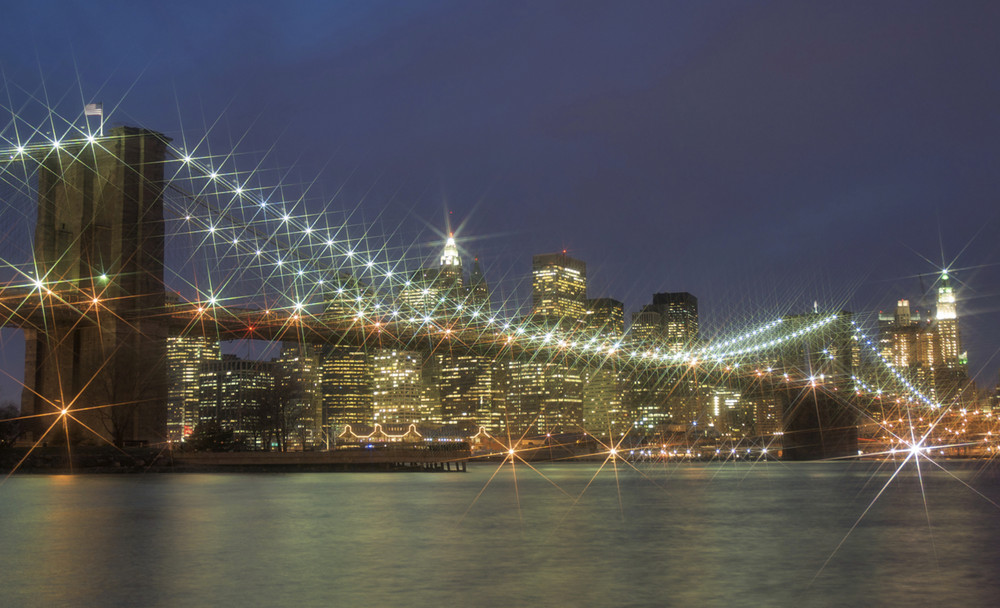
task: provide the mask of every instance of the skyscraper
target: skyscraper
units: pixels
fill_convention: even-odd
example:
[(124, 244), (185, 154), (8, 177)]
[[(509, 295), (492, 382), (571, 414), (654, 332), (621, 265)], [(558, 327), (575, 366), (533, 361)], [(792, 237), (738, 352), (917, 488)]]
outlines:
[(587, 312), (587, 302), (586, 298), (587, 284), (586, 266), (585, 262), (571, 258), (564, 253), (533, 255), (532, 284), (532, 313), (537, 322), (551, 326), (557, 326), (567, 329), (578, 329), (586, 324)]
[(961, 349), (961, 342), (956, 297), (946, 270), (942, 274), (938, 288), (935, 319), (933, 325), (934, 343), (933, 347), (936, 363), (934, 370), (934, 386), (937, 393), (936, 397), (943, 401), (950, 401), (958, 397), (971, 398), (974, 391), (963, 390), (970, 384), (967, 372), (967, 355)]
[[(670, 424), (689, 424), (703, 417), (703, 409), (708, 401), (704, 388), (697, 383), (693, 375), (686, 375), (679, 379), (664, 375), (653, 369), (640, 369), (632, 370), (623, 380), (625, 407), (635, 421), (635, 429), (641, 434), (654, 433)], [(699, 330), (697, 298), (686, 292), (653, 293), (653, 301), (633, 315), (629, 335), (629, 341), (644, 349), (662, 352), (679, 353), (692, 348), (696, 345)]]
[(424, 419), (422, 408), (422, 372), (423, 354), (416, 351), (377, 349), (373, 355), (373, 400), (374, 422), (380, 423), (397, 424), (417, 423)]
[(674, 292), (672, 293), (657, 293), (653, 295), (653, 307), (660, 313), (663, 336), (669, 350), (676, 352), (691, 348), (698, 339), (699, 330), (698, 307), (697, 298), (688, 292)]
[(593, 298), (586, 300), (586, 328), (592, 333), (613, 341), (620, 340), (624, 331), (624, 303), (611, 298)]
[(418, 317), (431, 314), (446, 303), (454, 304), (464, 301), (466, 293), (462, 260), (454, 236), (449, 234), (436, 267), (420, 269), (413, 273), (399, 293), (399, 300), (404, 308), (404, 314), (410, 314)]
[(479, 258), (477, 257), (471, 270), (468, 291), (468, 298), (469, 304), (474, 306), (479, 310), (487, 313), (490, 309), (490, 295), (487, 283), (480, 264)]
[(328, 323), (339, 324), (356, 320), (359, 312), (363, 307), (363, 303), (373, 299), (373, 294), (367, 285), (347, 273), (340, 273), (328, 282), (329, 288), (326, 294), (323, 320)]
[(662, 318), (659, 312), (651, 305), (646, 305), (639, 311), (632, 313), (631, 324), (629, 330), (628, 338), (631, 343), (637, 345), (647, 345), (654, 348), (659, 342), (662, 342), (663, 331), (662, 326)]
[(899, 299), (895, 311), (889, 314), (879, 313), (879, 340), (881, 356), (892, 363), (897, 369), (906, 370), (917, 367), (920, 361), (918, 354), (918, 341), (917, 337), (920, 332), (920, 317), (911, 313), (909, 301), (905, 299)]
[(438, 288), (452, 297), (456, 297), (464, 286), (462, 259), (458, 251), (454, 235), (450, 233), (439, 261), (437, 284)]
[[(540, 432), (570, 432), (579, 430), (583, 421), (583, 371), (563, 361), (538, 359), (528, 360), (511, 359), (508, 366), (509, 393), (506, 405), (508, 425), (513, 432), (523, 432), (530, 429)], [(582, 330), (587, 327), (588, 315), (586, 264), (563, 253), (533, 255), (532, 288), (532, 320), (537, 323), (566, 331)]]
[(443, 422), (453, 424), (463, 422), (484, 426), (490, 423), (490, 406), (492, 398), (492, 360), (487, 357), (457, 352), (450, 352), (441, 354), (441, 371), (438, 384), (439, 387)]
[(950, 282), (950, 276), (945, 272), (942, 274), (937, 296), (935, 317), (938, 337), (939, 361), (943, 369), (958, 370), (964, 369), (965, 363), (962, 356), (955, 294)]
[(274, 361), (275, 387), (283, 393), (277, 396), (283, 400), (281, 409), (285, 418), (284, 425), (289, 432), (286, 442), (286, 449), (297, 449), (304, 450), (324, 444), (326, 438), (321, 435), (323, 394), (321, 380), (321, 363), (317, 347), (309, 343), (285, 342), (282, 346), (280, 356)]
[(421, 353), (424, 355), (420, 372), (420, 380), (421, 384), (420, 391), (420, 421), (437, 425), (443, 423), (442, 400), (442, 388), (441, 383), (445, 356), (441, 352), (433, 351)]
[(337, 346), (332, 345), (325, 348), (321, 358), (321, 367), (323, 406), (323, 427), (328, 436), (336, 436), (342, 429), (344, 425), (362, 425), (371, 424), (374, 418), (373, 405), (373, 372), (371, 358), (363, 347)]
[(415, 271), (406, 282), (399, 293), (399, 301), (402, 306), (402, 311), (404, 318), (408, 316), (418, 318), (433, 314), (440, 304), (441, 294), (436, 282), (438, 275), (438, 269), (426, 268)]
[(219, 361), (221, 356), (219, 340), (197, 336), (172, 336), (167, 338), (168, 410), (168, 417), (167, 421), (168, 437), (171, 441), (179, 441), (190, 434), (199, 421), (199, 396), (202, 364)]
[(236, 355), (225, 354), (219, 361), (211, 361), (204, 363), (201, 369), (199, 423), (215, 422), (223, 429), (232, 430), (236, 439), (242, 440), (252, 447), (270, 448), (278, 425), (272, 414), (278, 407), (268, 407), (274, 403), (274, 364), (270, 362), (239, 359)]
[(536, 360), (511, 360), (509, 366), (509, 393), (506, 406), (508, 428), (512, 434), (519, 434), (532, 430), (539, 432), (573, 432), (581, 429), (582, 417), (582, 375), (580, 371), (562, 362), (547, 362)]
[[(582, 427), (592, 434), (600, 436), (609, 435), (617, 438), (631, 426), (631, 416), (624, 407), (622, 381), (616, 359), (609, 358), (590, 362), (583, 368), (582, 379)], [(609, 298), (588, 299), (587, 332), (615, 344), (621, 340), (624, 329), (624, 306), (622, 302)]]

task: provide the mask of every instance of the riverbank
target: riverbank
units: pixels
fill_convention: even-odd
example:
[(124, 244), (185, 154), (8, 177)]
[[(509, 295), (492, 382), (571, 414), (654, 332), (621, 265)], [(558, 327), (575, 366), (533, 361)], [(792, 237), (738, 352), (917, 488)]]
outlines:
[(190, 452), (153, 448), (75, 447), (69, 450), (62, 446), (27, 448), (10, 448), (0, 452), (0, 474), (101, 474), (251, 472), (464, 472), (470, 449), (463, 444), (391, 446), (344, 448), (327, 451), (278, 453), (274, 452)]

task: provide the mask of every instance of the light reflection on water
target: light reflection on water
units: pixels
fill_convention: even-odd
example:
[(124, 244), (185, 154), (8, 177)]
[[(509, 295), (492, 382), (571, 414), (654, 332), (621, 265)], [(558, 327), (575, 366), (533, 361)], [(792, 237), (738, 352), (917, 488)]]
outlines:
[[(947, 474), (923, 467), (926, 507), (914, 469), (909, 468), (891, 485), (849, 536), (843, 540), (892, 472), (887, 465), (856, 463), (649, 466), (641, 472), (605, 469), (580, 496), (597, 469), (594, 464), (547, 464), (538, 469), (560, 488), (525, 467), (517, 467), (517, 488), (508, 468), (472, 503), (496, 467), (478, 464), (465, 473), (277, 474), (13, 477), (0, 487), (0, 604), (8, 606), (398, 605), (543, 606), (834, 606), (993, 605), (1000, 592), (1000, 509)], [(994, 502), (1000, 503), (1000, 473), (971, 462), (952, 471)]]

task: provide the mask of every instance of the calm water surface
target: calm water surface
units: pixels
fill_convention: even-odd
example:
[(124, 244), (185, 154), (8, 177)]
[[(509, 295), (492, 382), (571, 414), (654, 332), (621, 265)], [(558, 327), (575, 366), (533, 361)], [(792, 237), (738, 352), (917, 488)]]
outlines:
[(1000, 597), (1000, 508), (1000, 471), (975, 463), (949, 466), (948, 473), (923, 464), (922, 482), (910, 465), (872, 502), (894, 472), (890, 464), (859, 463), (645, 466), (616, 475), (591, 464), (556, 464), (500, 470), (489, 464), (474, 465), (465, 475), (416, 473), (93, 476), (27, 476), (10, 478), (0, 488), (0, 605), (7, 606), (844, 606), (996, 606)]

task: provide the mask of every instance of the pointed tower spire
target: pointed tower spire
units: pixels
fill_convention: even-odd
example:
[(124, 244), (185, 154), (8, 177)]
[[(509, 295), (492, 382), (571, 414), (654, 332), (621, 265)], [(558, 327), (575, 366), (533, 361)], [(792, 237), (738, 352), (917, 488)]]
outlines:
[(936, 317), (938, 320), (949, 319), (957, 319), (956, 301), (954, 291), (950, 284), (950, 278), (946, 269), (942, 273), (937, 296), (937, 312)]
[(453, 233), (449, 233), (440, 261), (440, 266), (456, 266), (460, 268), (462, 264), (461, 258), (459, 254)]
[(452, 298), (460, 298), (463, 287), (463, 275), (462, 260), (453, 233), (449, 232), (449, 236), (447, 240), (440, 259), (437, 273), (436, 288), (442, 291), (442, 295)]

